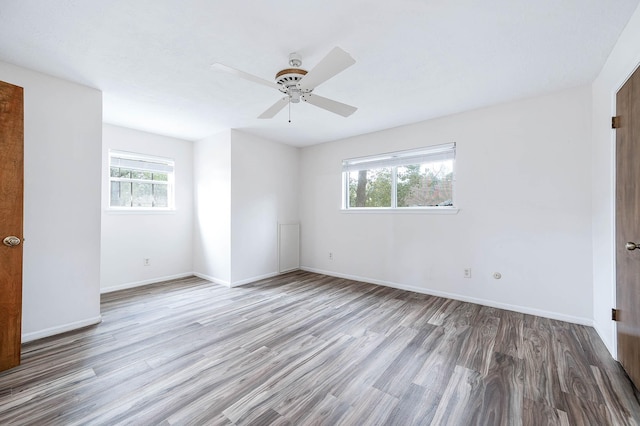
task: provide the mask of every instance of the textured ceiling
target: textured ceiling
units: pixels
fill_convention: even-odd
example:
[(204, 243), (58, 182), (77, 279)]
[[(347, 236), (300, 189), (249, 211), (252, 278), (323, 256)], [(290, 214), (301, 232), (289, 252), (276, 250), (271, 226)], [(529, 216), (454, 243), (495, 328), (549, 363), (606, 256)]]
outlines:
[[(379, 130), (506, 101), (586, 84), (594, 80), (639, 0), (456, 0), (397, 0), (393, 1), (349, 0), (300, 1), (288, 0), (107, 0), (0, 0), (0, 60), (91, 86), (103, 90), (105, 122), (195, 141), (231, 127), (299, 147)], [(360, 108), (348, 119), (305, 104), (292, 104), (290, 124), (286, 108), (269, 121), (255, 118), (281, 97), (278, 91), (210, 69), (217, 61), (269, 80), (287, 64), (290, 51), (302, 54), (303, 68), (310, 69), (336, 45), (353, 55), (357, 63), (317, 88), (314, 93)]]

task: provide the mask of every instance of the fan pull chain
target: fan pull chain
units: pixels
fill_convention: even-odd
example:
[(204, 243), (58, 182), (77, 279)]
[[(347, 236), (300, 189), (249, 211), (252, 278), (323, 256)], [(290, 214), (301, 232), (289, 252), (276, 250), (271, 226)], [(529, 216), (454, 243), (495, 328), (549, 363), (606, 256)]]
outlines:
[(291, 98), (289, 98), (288, 107), (289, 119), (289, 123), (291, 123)]

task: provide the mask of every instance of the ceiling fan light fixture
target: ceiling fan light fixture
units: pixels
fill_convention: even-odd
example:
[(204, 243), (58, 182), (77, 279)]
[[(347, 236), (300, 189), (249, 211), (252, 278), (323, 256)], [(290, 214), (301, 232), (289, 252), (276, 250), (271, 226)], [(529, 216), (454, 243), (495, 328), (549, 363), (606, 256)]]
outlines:
[(299, 89), (295, 88), (290, 88), (289, 93), (291, 103), (299, 103), (301, 98), (301, 93)]

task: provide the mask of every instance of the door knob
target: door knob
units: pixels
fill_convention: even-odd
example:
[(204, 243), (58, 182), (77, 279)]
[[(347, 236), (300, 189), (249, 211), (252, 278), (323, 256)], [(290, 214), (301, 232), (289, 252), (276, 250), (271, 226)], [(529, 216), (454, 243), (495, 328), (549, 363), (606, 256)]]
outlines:
[(625, 244), (625, 248), (630, 251), (632, 251), (636, 249), (640, 249), (640, 245), (635, 244), (637, 243), (632, 242), (628, 242)]
[(19, 238), (15, 236), (8, 236), (3, 239), (4, 246), (5, 245), (9, 247), (13, 247), (19, 245), (21, 242), (20, 238)]

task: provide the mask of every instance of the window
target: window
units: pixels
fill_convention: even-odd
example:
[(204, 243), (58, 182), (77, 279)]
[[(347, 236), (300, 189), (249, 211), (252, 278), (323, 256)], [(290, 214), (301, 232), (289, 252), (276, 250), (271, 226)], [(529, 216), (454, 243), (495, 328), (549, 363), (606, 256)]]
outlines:
[(174, 206), (174, 161), (170, 159), (154, 157), (139, 154), (115, 151), (109, 151), (109, 174), (110, 196), (109, 207), (113, 209), (127, 209), (172, 210)]
[(343, 179), (344, 187), (343, 208), (348, 209), (416, 209), (453, 207), (453, 186), (454, 178), (455, 142), (416, 150), (403, 151), (374, 156), (343, 160)]

